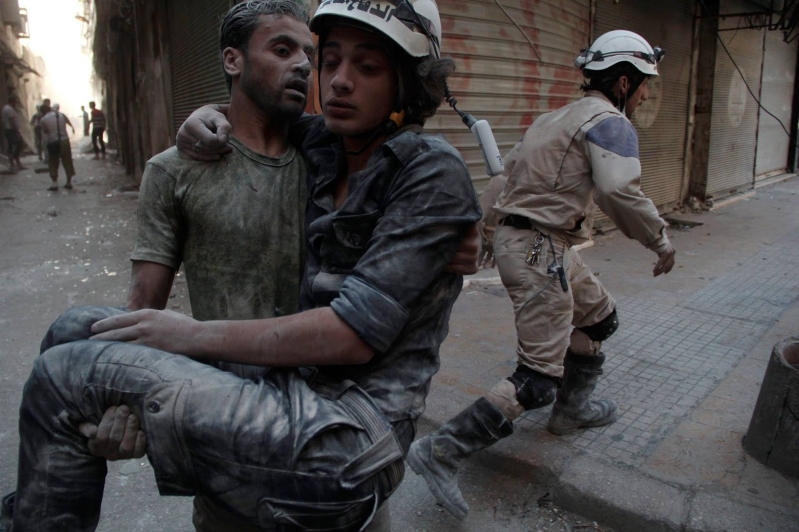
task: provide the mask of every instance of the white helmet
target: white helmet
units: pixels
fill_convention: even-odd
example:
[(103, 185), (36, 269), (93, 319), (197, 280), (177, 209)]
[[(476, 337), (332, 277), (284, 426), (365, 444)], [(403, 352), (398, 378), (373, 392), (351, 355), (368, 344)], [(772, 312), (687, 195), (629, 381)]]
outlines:
[(439, 12), (435, 0), (405, 0), (372, 2), (357, 0), (322, 0), (310, 22), (310, 29), (318, 34), (329, 17), (340, 17), (354, 20), (380, 31), (413, 57), (425, 57), (432, 55), (436, 58), (440, 57), (440, 50), (442, 30)]
[[(631, 64), (644, 74), (650, 76), (658, 76), (657, 66), (665, 54), (664, 50), (659, 47), (652, 48), (644, 38), (634, 32), (623, 30), (615, 30), (606, 33), (599, 37), (589, 48), (582, 51), (575, 61), (577, 67), (586, 72), (592, 72), (601, 71), (621, 62), (627, 62)], [(585, 77), (590, 77), (587, 73)]]

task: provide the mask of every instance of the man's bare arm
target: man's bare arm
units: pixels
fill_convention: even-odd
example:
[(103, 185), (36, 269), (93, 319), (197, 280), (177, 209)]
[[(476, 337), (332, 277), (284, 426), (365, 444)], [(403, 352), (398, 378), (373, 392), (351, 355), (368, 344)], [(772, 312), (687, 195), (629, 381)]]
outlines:
[(145, 261), (132, 261), (130, 289), (126, 306), (129, 310), (154, 309), (160, 310), (165, 308), (167, 303), (176, 272), (170, 267), (157, 263)]
[(169, 311), (143, 310), (109, 318), (96, 323), (92, 326), (93, 339), (139, 343), (165, 351), (184, 355), (201, 360), (216, 360), (263, 366), (292, 367), (311, 365), (340, 365), (363, 364), (370, 361), (375, 351), (361, 339), (354, 330), (330, 308), (318, 308), (290, 316), (269, 319), (238, 321), (197, 321), (185, 315)]

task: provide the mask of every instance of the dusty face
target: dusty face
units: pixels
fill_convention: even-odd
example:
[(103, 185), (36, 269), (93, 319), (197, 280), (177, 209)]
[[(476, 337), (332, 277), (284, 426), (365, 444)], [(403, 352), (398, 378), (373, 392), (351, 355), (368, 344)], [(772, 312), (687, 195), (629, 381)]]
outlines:
[(314, 45), (310, 31), (305, 23), (288, 16), (263, 15), (260, 19), (260, 23), (250, 39), (246, 54), (239, 50), (230, 48), (223, 51), (226, 71), (235, 78), (238, 74), (238, 88), (255, 103), (258, 108), (271, 116), (286, 117), (298, 117), (304, 110), (308, 91)]
[(632, 95), (628, 95), (625, 113), (628, 118), (631, 118), (636, 109), (644, 102), (648, 99), (649, 92), (648, 83), (648, 76)]
[(371, 131), (387, 120), (395, 105), (398, 87), (397, 73), (385, 50), (385, 41), (378, 36), (350, 26), (337, 26), (331, 30), (323, 46), (320, 85), (323, 112), (326, 125), (330, 131), (348, 137), (355, 137)]

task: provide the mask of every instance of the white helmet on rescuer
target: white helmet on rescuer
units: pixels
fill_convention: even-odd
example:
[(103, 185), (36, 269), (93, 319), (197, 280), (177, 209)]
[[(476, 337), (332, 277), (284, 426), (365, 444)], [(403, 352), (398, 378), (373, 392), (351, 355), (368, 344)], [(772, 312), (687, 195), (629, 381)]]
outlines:
[(615, 30), (606, 33), (597, 38), (589, 48), (582, 51), (575, 61), (576, 66), (585, 72), (585, 76), (590, 78), (590, 72), (595, 72), (605, 70), (612, 66), (622, 62), (627, 62), (631, 64), (642, 73), (648, 76), (659, 76), (657, 66), (665, 54), (664, 50), (659, 47), (653, 47), (642, 37), (634, 32), (623, 30)]
[(439, 59), (442, 29), (439, 12), (435, 0), (409, 0), (370, 2), (358, 0), (323, 0), (311, 20), (310, 30), (318, 34), (329, 17), (340, 17), (354, 20), (377, 30), (385, 35), (413, 57), (421, 58), (431, 55)]

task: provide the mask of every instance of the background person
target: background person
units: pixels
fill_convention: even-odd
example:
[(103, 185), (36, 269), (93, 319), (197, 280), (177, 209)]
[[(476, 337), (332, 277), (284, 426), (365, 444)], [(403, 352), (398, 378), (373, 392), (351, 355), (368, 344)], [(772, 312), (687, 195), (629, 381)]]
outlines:
[(33, 128), (34, 134), (34, 141), (37, 154), (39, 160), (42, 161), (42, 153), (44, 150), (41, 127), (41, 119), (43, 115), (41, 111), (41, 105), (36, 105), (36, 112), (32, 117), (30, 123)]
[(75, 174), (69, 137), (66, 130), (67, 124), (75, 132), (74, 128), (66, 115), (60, 112), (60, 107), (58, 103), (52, 105), (52, 110), (41, 119), (42, 132), (48, 155), (48, 166), (52, 184), (47, 190), (52, 191), (58, 190), (58, 174), (59, 162), (63, 164), (66, 175), (66, 189), (72, 189), (72, 179)]
[(653, 275), (667, 274), (673, 267), (675, 251), (665, 233), (666, 224), (640, 189), (641, 169), (637, 134), (629, 118), (648, 97), (648, 78), (658, 75), (657, 65), (663, 55), (661, 49), (654, 49), (639, 35), (626, 31), (613, 31), (599, 37), (575, 62), (587, 79), (584, 98), (538, 118), (505, 159), (505, 186), (490, 185), (488, 191), (502, 191), (492, 211), (499, 220), (493, 247), (500, 276), (512, 300), (516, 318), (518, 367), (512, 376), (499, 382), (491, 391), (428, 436), (414, 443), (406, 459), (415, 472), (422, 475), (436, 498), (452, 514), (463, 519), (469, 509), (456, 483), (459, 461), (513, 433), (512, 422), (526, 411), (554, 403), (547, 430), (555, 434), (568, 434), (585, 427), (602, 426), (616, 421), (618, 407), (612, 400), (589, 400), (606, 361), (600, 345), (619, 327), (615, 301), (571, 247), (589, 240), (597, 205), (627, 237), (634, 238), (659, 256)]
[(91, 139), (94, 152), (94, 159), (99, 159), (101, 153), (103, 158), (105, 158), (105, 145), (103, 137), (106, 126), (106, 118), (104, 114), (101, 110), (96, 108), (96, 105), (94, 101), (88, 103), (91, 110), (91, 117), (90, 121), (92, 125)]
[(89, 131), (90, 121), (88, 113), (86, 111), (84, 106), (81, 106), (81, 111), (83, 122), (83, 126), (84, 136), (89, 136)]
[(8, 97), (8, 102), (2, 109), (2, 122), (7, 145), (7, 154), (9, 161), (9, 170), (13, 172), (20, 170), (25, 169), (20, 160), (20, 155), (22, 147), (22, 138), (19, 127), (19, 117), (16, 108), (19, 102), (18, 97), (13, 94)]

